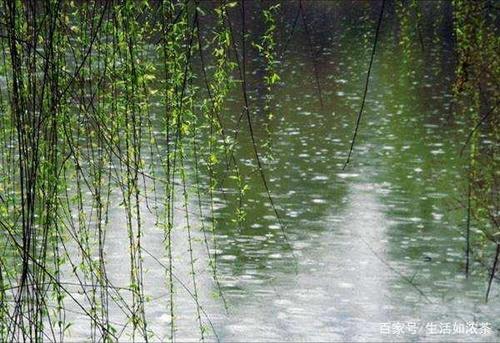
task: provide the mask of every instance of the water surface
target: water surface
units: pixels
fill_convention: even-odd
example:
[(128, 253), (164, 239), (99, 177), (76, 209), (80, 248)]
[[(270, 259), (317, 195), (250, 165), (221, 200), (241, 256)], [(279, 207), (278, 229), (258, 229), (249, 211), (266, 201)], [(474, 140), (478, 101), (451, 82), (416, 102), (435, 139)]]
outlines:
[[(217, 212), (219, 219), (216, 234), (217, 274), (228, 307), (226, 311), (210, 273), (198, 217), (193, 215), (196, 265), (200, 302), (221, 341), (306, 341), (498, 340), (500, 294), (498, 284), (494, 284), (489, 303), (484, 303), (488, 270), (477, 260), (468, 279), (464, 277), (464, 228), (465, 162), (459, 155), (467, 130), (464, 123), (449, 115), (453, 61), (451, 47), (437, 37), (428, 37), (427, 42), (436, 41), (441, 44), (429, 44), (426, 50), (414, 49), (408, 57), (398, 43), (398, 32), (392, 21), (385, 20), (373, 67), (365, 109), (351, 163), (343, 169), (360, 104), (368, 65), (374, 22), (373, 15), (360, 22), (362, 7), (349, 14), (322, 15), (325, 4), (307, 7), (313, 36), (311, 46), (300, 21), (295, 34), (281, 60), (279, 73), (283, 81), (274, 89), (275, 118), (269, 123), (271, 131), (270, 150), (262, 146), (267, 137), (262, 84), (262, 62), (255, 51), (249, 51), (248, 84), (253, 125), (273, 199), (284, 224), (285, 236), (273, 211), (256, 166), (247, 125), (242, 120), (237, 151), (249, 190), (243, 200), (248, 218), (240, 227), (232, 222), (235, 209), (230, 188), (217, 194)], [(176, 286), (175, 305), (178, 340), (199, 340), (195, 303), (186, 288), (192, 291), (185, 223), (179, 210), (177, 228), (174, 234)], [(165, 339), (169, 333), (168, 293), (164, 269), (157, 260), (145, 254), (145, 290), (152, 300), (147, 306), (147, 317), (156, 339)], [(127, 245), (119, 212), (113, 213), (107, 240), (110, 279), (117, 285), (128, 284), (128, 269), (123, 267)], [(433, 333), (427, 323), (464, 325), (470, 322), (488, 322), (493, 329), (492, 335)], [(155, 225), (155, 219), (145, 218), (145, 248), (165, 263), (163, 233)], [(234, 127), (243, 106), (240, 90), (235, 88), (224, 115), (227, 128)], [(388, 322), (391, 326), (417, 324), (419, 332), (383, 333)], [(75, 325), (74, 337), (86, 336), (87, 326)], [(116, 307), (112, 320), (122, 323), (125, 318)], [(207, 335), (215, 338), (208, 328)]]

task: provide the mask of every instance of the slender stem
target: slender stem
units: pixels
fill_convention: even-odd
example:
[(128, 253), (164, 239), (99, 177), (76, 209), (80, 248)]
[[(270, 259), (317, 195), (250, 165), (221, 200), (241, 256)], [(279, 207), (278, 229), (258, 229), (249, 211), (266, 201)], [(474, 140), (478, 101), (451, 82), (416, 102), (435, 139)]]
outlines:
[(356, 122), (355, 129), (353, 134), (349, 151), (348, 156), (343, 167), (344, 170), (349, 163), (358, 132), (359, 127), (361, 120), (365, 104), (369, 83), (372, 67), (376, 50), (377, 43), (379, 38), (379, 34), (382, 22), (384, 12), (385, 0), (382, 0), (382, 2), (377, 24), (375, 34), (370, 60), (366, 79), (365, 84), (360, 110), (357, 117)]

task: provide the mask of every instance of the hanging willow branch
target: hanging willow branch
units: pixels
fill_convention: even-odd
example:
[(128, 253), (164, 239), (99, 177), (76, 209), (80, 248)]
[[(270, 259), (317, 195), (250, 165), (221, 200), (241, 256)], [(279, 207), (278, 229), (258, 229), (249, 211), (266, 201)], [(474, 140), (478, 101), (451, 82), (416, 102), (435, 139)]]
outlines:
[(383, 17), (385, 2), (385, 0), (383, 0), (380, 11), (376, 28), (373, 46), (365, 84), (360, 110), (357, 117), (356, 124), (349, 151), (348, 156), (343, 167), (344, 170), (349, 163), (358, 132), (359, 127), (362, 116), (367, 94), (371, 72), (375, 54), (377, 44), (379, 37), (379, 33)]

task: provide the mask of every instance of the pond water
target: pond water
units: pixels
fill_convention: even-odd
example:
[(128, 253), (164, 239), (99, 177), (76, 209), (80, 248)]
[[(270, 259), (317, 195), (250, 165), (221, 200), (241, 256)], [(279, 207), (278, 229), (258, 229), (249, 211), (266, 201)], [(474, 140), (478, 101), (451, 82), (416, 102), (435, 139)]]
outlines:
[[(426, 50), (412, 49), (411, 64), (399, 45), (393, 21), (385, 20), (375, 58), (364, 112), (351, 163), (343, 169), (360, 104), (369, 60), (375, 17), (357, 26), (349, 16), (318, 14), (325, 9), (310, 7), (311, 47), (300, 20), (280, 64), (281, 84), (274, 89), (275, 117), (270, 123), (271, 137), (269, 150), (259, 145), (270, 190), (284, 224), (285, 237), (273, 211), (256, 166), (247, 125), (242, 121), (237, 152), (249, 189), (243, 202), (248, 216), (241, 228), (231, 222), (235, 209), (229, 189), (217, 195), (217, 213), (220, 218), (216, 233), (216, 270), (227, 308), (223, 304), (210, 272), (194, 198), (192, 216), (197, 287), (207, 339), (215, 340), (208, 317), (220, 341), (366, 341), (435, 340), (498, 341), (500, 288), (495, 282), (488, 304), (484, 302), (490, 259), (474, 260), (469, 279), (464, 276), (465, 161), (458, 155), (467, 133), (467, 126), (450, 115), (450, 87), (453, 77), (452, 50), (446, 41), (436, 45), (428, 36)], [(169, 338), (168, 291), (165, 280), (163, 234), (152, 217), (144, 219), (145, 294), (153, 299), (145, 306), (149, 327), (158, 339)], [(199, 335), (183, 213), (180, 208), (174, 234), (176, 336), (177, 340), (199, 340)], [(115, 285), (127, 285), (129, 278), (127, 241), (121, 211), (112, 209), (107, 241), (108, 276)], [(259, 144), (267, 140), (266, 120), (263, 114), (262, 63), (254, 51), (249, 51), (248, 86), (254, 133)], [(234, 127), (242, 107), (241, 93), (236, 89), (226, 111), (227, 127)], [(71, 340), (88, 336), (88, 327), (83, 321), (84, 316), (68, 312), (68, 320), (74, 321)], [(488, 323), (492, 333), (485, 335), (469, 331), (465, 334), (455, 335), (460, 326), (468, 330), (470, 323)], [(111, 321), (124, 324), (125, 316), (117, 305), (112, 305)], [(125, 328), (122, 339), (128, 338)]]

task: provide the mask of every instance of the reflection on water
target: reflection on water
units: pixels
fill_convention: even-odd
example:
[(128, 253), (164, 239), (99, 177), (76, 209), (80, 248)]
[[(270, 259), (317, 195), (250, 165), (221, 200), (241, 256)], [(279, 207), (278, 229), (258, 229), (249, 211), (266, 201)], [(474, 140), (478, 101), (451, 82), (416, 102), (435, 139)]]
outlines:
[[(365, 18), (363, 26), (350, 25), (354, 19), (323, 3), (308, 7), (317, 55), (313, 62), (303, 28), (299, 26), (281, 65), (282, 84), (274, 91), (277, 115), (271, 123), (271, 158), (264, 156), (266, 173), (273, 196), (285, 223), (287, 236), (285, 240), (255, 166), (251, 143), (244, 125), (240, 134), (237, 155), (250, 188), (245, 197), (244, 206), (248, 213), (246, 221), (240, 228), (230, 221), (234, 213), (230, 189), (217, 195), (219, 223), (217, 230), (217, 273), (228, 307), (226, 312), (211, 277), (200, 231), (196, 233), (195, 253), (200, 301), (221, 340), (357, 341), (362, 340), (444, 340), (440, 335), (383, 335), (379, 329), (382, 322), (488, 322), (498, 328), (499, 287), (494, 287), (488, 305), (483, 303), (486, 281), (484, 265), (476, 264), (468, 281), (462, 276), (464, 239), (461, 233), (463, 213), (457, 206), (463, 194), (464, 163), (458, 156), (465, 132), (464, 124), (447, 117), (451, 99), (449, 92), (452, 64), (447, 57), (452, 54), (446, 44), (431, 46), (425, 51), (414, 51), (415, 70), (410, 71), (398, 43), (393, 23), (386, 20), (375, 62), (363, 120), (351, 164), (342, 171), (360, 101), (368, 61), (369, 45), (365, 41), (372, 29), (373, 17)], [(148, 320), (158, 339), (168, 337), (169, 316), (167, 312), (168, 290), (165, 282), (163, 234), (152, 221), (145, 221), (144, 245), (160, 262), (145, 254), (145, 289), (153, 301), (147, 307)], [(194, 300), (185, 288), (192, 289), (188, 265), (185, 224), (179, 219), (174, 256), (177, 276), (175, 300), (178, 340), (198, 340)], [(125, 266), (127, 244), (117, 215), (107, 240), (110, 280), (117, 285), (127, 284), (129, 272)], [(263, 142), (267, 136), (261, 109), (264, 90), (259, 88), (263, 75), (258, 72), (248, 74), (255, 134), (258, 141)], [(241, 109), (241, 99), (236, 90), (226, 115), (228, 126), (234, 125)], [(318, 100), (318, 90), (313, 70), (316, 63), (323, 99), (323, 107)], [(115, 308), (113, 321), (123, 321), (120, 308)], [(444, 337), (476, 341), (478, 336)], [(250, 63), (258, 70), (259, 59), (256, 54)], [(82, 326), (73, 335), (85, 335), (86, 327)], [(318, 15), (327, 6), (332, 16)], [(498, 340), (496, 333), (480, 339)], [(363, 16), (363, 6), (351, 10)]]
[[(468, 281), (463, 277), (464, 239), (461, 233), (463, 213), (456, 207), (463, 193), (463, 161), (457, 156), (464, 137), (463, 123), (450, 121), (448, 115), (451, 98), (449, 91), (452, 63), (445, 58), (451, 54), (445, 44), (414, 55), (419, 70), (409, 73), (390, 23), (386, 23), (380, 48), (377, 52), (364, 116), (353, 162), (346, 170), (342, 169), (360, 100), (368, 59), (368, 46), (360, 38), (363, 29), (326, 21), (321, 16), (318, 26), (335, 27), (317, 50), (321, 51), (317, 58), (324, 105), (320, 106), (311, 60), (303, 30), (299, 29), (282, 64), (282, 85), (275, 93), (278, 116), (272, 124), (272, 160), (268, 161), (266, 170), (272, 190), (285, 220), (288, 242), (284, 242), (258, 175), (250, 179), (249, 216), (246, 227), (240, 232), (228, 223), (218, 229), (221, 252), (218, 267), (230, 307), (230, 313), (218, 325), (221, 337), (227, 340), (240, 340), (245, 337), (270, 340), (399, 340), (404, 336), (381, 335), (380, 324), (388, 322), (446, 323), (484, 321), (498, 328), (498, 292), (484, 305), (486, 280), (484, 266), (475, 265), (476, 273)], [(442, 340), (444, 336), (423, 334), (405, 335), (406, 339)], [(251, 145), (242, 138), (239, 155), (251, 159)], [(265, 139), (262, 117), (255, 119), (258, 138)], [(477, 336), (446, 336), (445, 339), (478, 340)], [(292, 247), (299, 268), (295, 272), (288, 244)], [(234, 210), (228, 206), (219, 211), (228, 215)], [(253, 75), (251, 79), (256, 85), (260, 80)], [(479, 338), (495, 340), (493, 336)]]

